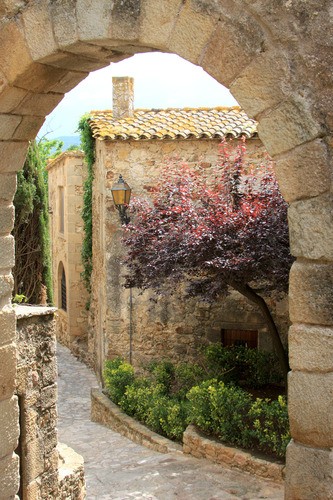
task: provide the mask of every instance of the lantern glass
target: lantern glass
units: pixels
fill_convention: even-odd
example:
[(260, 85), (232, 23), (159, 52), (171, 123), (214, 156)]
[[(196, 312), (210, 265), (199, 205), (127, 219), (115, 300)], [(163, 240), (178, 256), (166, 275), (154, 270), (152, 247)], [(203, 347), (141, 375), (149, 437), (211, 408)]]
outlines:
[(129, 204), (131, 195), (131, 189), (127, 183), (124, 180), (120, 174), (119, 179), (116, 183), (115, 183), (111, 189), (113, 200), (116, 206), (127, 205)]

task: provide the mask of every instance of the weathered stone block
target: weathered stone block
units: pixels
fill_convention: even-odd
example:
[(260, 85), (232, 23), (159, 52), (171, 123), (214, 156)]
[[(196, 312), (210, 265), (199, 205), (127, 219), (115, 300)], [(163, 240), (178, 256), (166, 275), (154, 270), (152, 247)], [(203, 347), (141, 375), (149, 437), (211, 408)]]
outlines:
[(52, 90), (52, 91), (56, 92), (53, 87), (58, 82), (63, 78), (64, 78), (67, 73), (65, 69), (56, 68), (45, 64), (41, 64), (35, 63), (34, 66), (33, 71), (29, 70), (26, 72), (21, 74), (16, 80), (16, 85), (23, 89), (38, 93), (46, 93)]
[(0, 209), (0, 215), (1, 213), (0, 222), (0, 235), (6, 235), (10, 233), (12, 231), (14, 223), (14, 218), (15, 214), (13, 205), (9, 205), (5, 206), (1, 206)]
[(29, 115), (33, 116), (37, 114), (37, 112), (39, 117), (44, 117), (50, 113), (57, 106), (64, 96), (62, 94), (51, 93), (47, 94), (29, 94), (20, 104), (15, 110), (15, 112), (24, 115)]
[(23, 117), (22, 121), (16, 130), (13, 136), (14, 139), (23, 140), (31, 140), (35, 138), (38, 132), (42, 126), (44, 122), (44, 117), (36, 116), (27, 116), (29, 115)]
[(0, 375), (0, 400), (7, 399), (14, 393), (15, 387), (16, 363), (16, 350), (14, 345), (11, 344), (0, 347), (0, 364), (1, 368)]
[(0, 140), (4, 141), (9, 139), (13, 137), (15, 131), (20, 123), (23, 117), (16, 115), (4, 114), (0, 114)]
[[(237, 26), (233, 26), (229, 21), (222, 21), (218, 23), (216, 30), (202, 53), (200, 60), (200, 65), (212, 76), (224, 85), (229, 86), (239, 76), (242, 71), (255, 57), (257, 48), (255, 41), (252, 47), (249, 43), (244, 43), (244, 36), (238, 31)], [(259, 31), (254, 35), (260, 45), (261, 34)]]
[(16, 318), (15, 313), (11, 307), (4, 307), (0, 312), (0, 346), (10, 343), (15, 339), (16, 334), (15, 330), (16, 324)]
[(41, 404), (44, 409), (48, 408), (56, 404), (57, 396), (57, 384), (54, 384), (54, 385), (46, 387), (41, 390)]
[(0, 467), (1, 489), (1, 498), (6, 499), (13, 499), (15, 496), (19, 488), (19, 457), (13, 453), (10, 453), (9, 455), (1, 459), (0, 460)]
[(303, 198), (309, 198), (314, 197), (328, 190), (331, 182), (331, 175), (327, 147), (324, 141), (320, 139), (317, 139), (308, 143), (302, 145), (278, 157), (275, 161), (275, 165), (274, 169), (278, 180), (280, 189), (286, 201), (291, 202)]
[(58, 47), (53, 34), (53, 29), (49, 9), (45, 3), (36, 2), (38, 3), (31, 4), (27, 10), (22, 15), (25, 35), (30, 52), (33, 60), (37, 60), (45, 56), (57, 51)]
[(4, 457), (11, 454), (15, 449), (17, 445), (19, 434), (19, 412), (18, 407), (17, 398), (18, 397), (14, 396), (9, 399), (4, 400), (0, 402), (0, 415), (1, 429), (0, 452), (0, 458)]
[(333, 446), (333, 372), (329, 373), (318, 373), (290, 372), (289, 376), (288, 391), (288, 406), (291, 434), (295, 440), (302, 443), (310, 446), (328, 448)]
[(306, 110), (305, 103), (299, 102), (291, 101), (289, 102), (284, 102), (269, 112), (265, 113), (260, 119), (258, 128), (259, 136), (269, 152), (272, 156), (288, 151), (306, 142), (313, 140), (323, 133), (320, 124), (314, 121), (310, 113)]
[(290, 318), (293, 323), (308, 323), (316, 325), (333, 325), (333, 264), (321, 264), (301, 262), (295, 262), (291, 268), (289, 288), (289, 302)]
[(29, 69), (32, 63), (32, 59), (27, 46), (22, 27), (19, 21), (14, 21), (2, 25), (0, 33), (0, 44), (1, 48), (0, 57), (0, 66), (2, 71), (5, 75), (9, 83), (14, 83), (15, 79), (24, 71)]
[(285, 487), (285, 500), (292, 500), (299, 499), (310, 500), (333, 499), (333, 451), (326, 449), (321, 449), (302, 446), (294, 441), (291, 441), (287, 448), (287, 461)]
[(289, 228), (291, 253), (295, 256), (316, 260), (333, 260), (333, 194), (324, 194), (308, 200), (303, 200), (292, 203), (288, 211)]
[(89, 73), (85, 72), (71, 71), (66, 71), (65, 75), (56, 83), (50, 87), (50, 90), (60, 93), (66, 93), (73, 89), (73, 88), (85, 78), (87, 77)]
[(43, 58), (40, 62), (57, 68), (74, 71), (77, 70), (81, 72), (88, 72), (97, 70), (109, 65), (109, 61), (99, 61), (92, 59), (87, 58), (73, 54), (62, 52), (57, 53)]
[(17, 181), (16, 175), (15, 173), (9, 174), (2, 173), (0, 179), (0, 201), (8, 202), (12, 202), (13, 199), (15, 194)]
[(6, 86), (1, 90), (0, 97), (0, 112), (5, 113), (9, 113), (15, 109), (29, 93), (26, 90), (10, 86)]
[(273, 49), (256, 56), (237, 78), (230, 87), (230, 91), (245, 110), (248, 115), (254, 118), (260, 113), (267, 109), (275, 106), (285, 98), (285, 95), (289, 89), (288, 80), (288, 61), (281, 52), (275, 52)]
[(78, 36), (80, 40), (85, 40), (89, 41), (99, 39), (108, 39), (110, 36), (110, 22), (113, 5), (113, 3), (106, 0), (101, 0), (99, 3), (99, 7), (97, 10), (94, 3), (89, 0), (78, 0), (77, 3), (76, 9), (78, 28)]
[(0, 255), (2, 256), (1, 263), (1, 268), (7, 269), (11, 269), (14, 265), (15, 261), (14, 260), (14, 240), (13, 236), (9, 235), (11, 236), (1, 236), (0, 239)]
[(26, 471), (26, 479), (27, 485), (39, 476), (39, 475), (43, 473), (44, 467), (44, 446), (41, 438), (30, 441), (26, 444)]
[(0, 275), (0, 297), (2, 300), (8, 298), (6, 297), (10, 296), (12, 291), (14, 282), (13, 277), (10, 273), (5, 275)]
[[(148, 46), (157, 47), (161, 49), (164, 47), (168, 50), (168, 40), (182, 5), (181, 0), (170, 0), (167, 2), (160, 2), (158, 3), (154, 0), (141, 0), (141, 6), (142, 14), (140, 30), (140, 41), (143, 45)], [(159, 25), (155, 22), (157, 15), (160, 20)]]
[(296, 370), (316, 372), (326, 372), (333, 371), (333, 328), (296, 324), (291, 326), (288, 336), (289, 358), (291, 369)]
[(78, 40), (77, 26), (76, 9), (76, 0), (65, 0), (67, 1), (55, 2), (50, 2), (50, 13), (53, 25), (53, 29), (56, 40), (60, 47), (66, 46)]
[[(187, 59), (193, 63), (198, 64), (201, 55), (207, 44), (210, 40), (216, 28), (217, 20), (207, 15), (193, 11), (191, 4), (187, 1), (183, 6), (178, 16), (169, 41), (168, 42), (168, 46), (169, 50)], [(205, 69), (208, 71), (204, 64)]]
[(5, 141), (0, 143), (0, 172), (16, 172), (22, 168), (27, 152), (28, 142), (17, 142)]

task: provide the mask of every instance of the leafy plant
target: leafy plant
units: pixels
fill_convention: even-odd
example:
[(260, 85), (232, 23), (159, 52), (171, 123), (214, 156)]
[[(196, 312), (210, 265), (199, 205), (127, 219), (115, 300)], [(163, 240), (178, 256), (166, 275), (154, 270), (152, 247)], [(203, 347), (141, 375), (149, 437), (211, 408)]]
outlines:
[(81, 140), (81, 147), (85, 154), (85, 159), (88, 171), (83, 190), (83, 202), (82, 217), (84, 225), (84, 239), (83, 239), (81, 255), (83, 267), (83, 271), (81, 275), (85, 286), (89, 294), (91, 293), (92, 256), (92, 188), (94, 176), (93, 167), (95, 160), (95, 143), (89, 123), (89, 115), (85, 115), (80, 120), (78, 128), (80, 132)]
[(286, 447), (290, 438), (287, 408), (285, 399), (281, 395), (277, 401), (265, 400), (258, 398), (254, 401), (248, 393), (243, 390), (232, 385), (228, 385), (213, 379), (191, 389), (187, 396), (190, 402), (189, 411), (189, 420), (198, 426), (202, 431), (215, 436), (227, 443), (247, 448), (255, 449), (281, 457), (285, 455)]
[(204, 349), (204, 356), (207, 370), (211, 375), (225, 382), (233, 382), (251, 388), (257, 388), (265, 386), (269, 384), (275, 384), (281, 382), (281, 372), (278, 365), (276, 357), (271, 353), (265, 352), (255, 349), (249, 349), (243, 346), (239, 346), (225, 347), (220, 344), (211, 344)]
[(30, 142), (24, 166), (17, 176), (17, 190), (14, 198), (15, 214), (15, 220), (13, 232), (15, 239), (15, 266), (13, 271), (14, 279), (14, 296), (24, 295), (29, 303), (38, 304), (48, 302), (53, 303), (51, 267), (48, 205), (47, 178), (45, 168), (48, 159), (61, 151), (62, 142), (55, 140), (50, 141), (43, 139), (38, 142), (34, 141)]
[(121, 400), (124, 395), (127, 387), (134, 383), (134, 371), (133, 367), (129, 364), (124, 362), (121, 358), (116, 358), (113, 360), (107, 360), (105, 364), (104, 376), (105, 386), (112, 401), (118, 404)]
[[(174, 366), (169, 361), (153, 362), (148, 367), (148, 376), (135, 377), (132, 367), (120, 359), (120, 358), (107, 362), (104, 377), (109, 396), (116, 403), (128, 414), (142, 422), (154, 431), (180, 442), (183, 433), (189, 423), (193, 423), (203, 431), (227, 443), (248, 448), (252, 448), (283, 457), (290, 438), (289, 432), (287, 408), (285, 399), (281, 396), (275, 401), (256, 399), (239, 387), (224, 382), (215, 378), (198, 382), (201, 377), (207, 377), (207, 372), (202, 370), (198, 365), (184, 364)], [(186, 385), (180, 390), (181, 379)], [(196, 384), (187, 391), (187, 389), (192, 383)], [(185, 379), (189, 374), (189, 380)]]

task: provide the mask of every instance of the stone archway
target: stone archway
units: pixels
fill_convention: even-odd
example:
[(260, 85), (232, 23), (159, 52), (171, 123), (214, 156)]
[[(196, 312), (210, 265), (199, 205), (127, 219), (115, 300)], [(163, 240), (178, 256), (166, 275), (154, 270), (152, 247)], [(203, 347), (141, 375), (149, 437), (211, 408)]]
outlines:
[(290, 360), (292, 369), (289, 393), (290, 417), (293, 440), (288, 449), (286, 495), (288, 499), (333, 498), (332, 458), (333, 436), (332, 428), (333, 346), (333, 307), (332, 168), (330, 163), (332, 143), (332, 76), (330, 72), (332, 57), (330, 30), (330, 1), (323, 0), (318, 11), (316, 1), (261, 2), (257, 0), (169, 0), (162, 2), (151, 0), (102, 0), (95, 2), (88, 0), (5, 0), (0, 8), (1, 21), (0, 38), (0, 211), (1, 219), (0, 251), (0, 359), (3, 368), (0, 377), (0, 474), (8, 486), (8, 496), (15, 495), (18, 475), (14, 451), (18, 432), (18, 416), (13, 395), (15, 386), (15, 318), (10, 308), (12, 282), (10, 271), (14, 263), (11, 231), (13, 223), (12, 199), (15, 191), (15, 174), (24, 161), (28, 140), (34, 138), (47, 114), (59, 103), (63, 96), (91, 71), (140, 51), (157, 50), (173, 52), (202, 67), (220, 82), (229, 87), (247, 113), (258, 120), (261, 139), (277, 163), (277, 172), (283, 194), (290, 203), (290, 227), (292, 252), (298, 259), (292, 269), (290, 283), (290, 308), (293, 325), (290, 332)]

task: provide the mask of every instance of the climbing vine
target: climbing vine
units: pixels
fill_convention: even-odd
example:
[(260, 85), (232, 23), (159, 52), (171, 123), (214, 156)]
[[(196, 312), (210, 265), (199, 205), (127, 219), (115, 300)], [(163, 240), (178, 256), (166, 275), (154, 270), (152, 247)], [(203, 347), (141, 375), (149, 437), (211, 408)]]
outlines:
[(85, 115), (80, 120), (78, 128), (80, 132), (81, 140), (81, 146), (84, 152), (88, 171), (86, 180), (84, 184), (83, 202), (82, 217), (84, 225), (84, 239), (83, 241), (81, 255), (83, 267), (83, 271), (81, 275), (86, 288), (90, 295), (91, 289), (92, 259), (92, 188), (94, 176), (93, 171), (93, 165), (95, 161), (95, 143), (89, 123), (89, 115)]
[(48, 201), (47, 184), (45, 170), (45, 166), (48, 158), (61, 152), (62, 143), (56, 140), (50, 141), (43, 139), (38, 142), (33, 140), (29, 146), (23, 169), (18, 173), (17, 182), (17, 189), (14, 200), (15, 212), (15, 220), (13, 232), (15, 239), (15, 266), (13, 270), (14, 280), (14, 297), (23, 297), (23, 301), (35, 304), (53, 304), (51, 265), (49, 227)]

